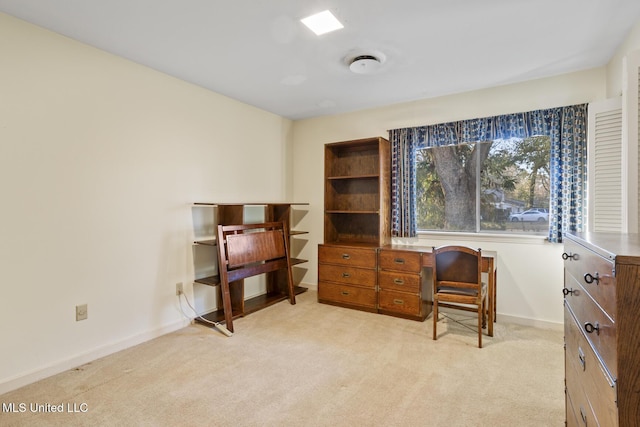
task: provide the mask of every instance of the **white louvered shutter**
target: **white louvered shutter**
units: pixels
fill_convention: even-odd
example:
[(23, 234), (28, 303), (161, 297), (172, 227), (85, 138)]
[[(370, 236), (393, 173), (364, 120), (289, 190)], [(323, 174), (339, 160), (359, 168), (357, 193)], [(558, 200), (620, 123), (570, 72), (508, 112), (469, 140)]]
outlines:
[(588, 161), (588, 231), (603, 232), (619, 232), (623, 230), (623, 192), (622, 151), (622, 98), (608, 99), (589, 104), (588, 133), (588, 147), (587, 151)]

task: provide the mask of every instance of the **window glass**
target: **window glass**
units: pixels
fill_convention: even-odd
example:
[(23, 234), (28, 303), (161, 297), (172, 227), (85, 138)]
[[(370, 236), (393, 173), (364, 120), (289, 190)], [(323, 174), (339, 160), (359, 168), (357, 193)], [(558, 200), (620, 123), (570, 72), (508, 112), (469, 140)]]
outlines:
[(489, 141), (478, 143), (416, 149), (416, 217), (418, 230), (426, 230), (534, 234), (547, 235), (549, 219), (549, 173), (550, 139), (544, 135), (529, 138)]

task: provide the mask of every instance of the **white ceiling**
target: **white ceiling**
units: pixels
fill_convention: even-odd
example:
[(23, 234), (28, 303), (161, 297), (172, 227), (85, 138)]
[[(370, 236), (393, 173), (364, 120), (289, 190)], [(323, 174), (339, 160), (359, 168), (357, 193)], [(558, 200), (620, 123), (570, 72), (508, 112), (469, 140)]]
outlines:
[[(540, 78), (605, 65), (640, 17), (640, 0), (221, 0), (0, 0), (1, 11), (160, 71), (285, 117), (298, 119), (346, 112)], [(300, 18), (325, 9), (331, 10), (344, 25), (344, 29), (318, 37), (300, 23)], [(346, 58), (374, 51), (387, 58), (379, 71), (369, 75), (354, 74), (348, 68)]]

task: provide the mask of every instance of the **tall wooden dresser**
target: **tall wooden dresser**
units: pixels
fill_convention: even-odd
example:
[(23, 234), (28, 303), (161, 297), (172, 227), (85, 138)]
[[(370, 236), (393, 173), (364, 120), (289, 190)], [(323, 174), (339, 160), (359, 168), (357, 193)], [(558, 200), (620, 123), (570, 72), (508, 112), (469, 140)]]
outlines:
[(640, 239), (639, 235), (608, 233), (574, 233), (565, 235), (565, 250), (563, 254), (565, 273), (564, 285), (566, 420), (568, 426), (640, 426)]

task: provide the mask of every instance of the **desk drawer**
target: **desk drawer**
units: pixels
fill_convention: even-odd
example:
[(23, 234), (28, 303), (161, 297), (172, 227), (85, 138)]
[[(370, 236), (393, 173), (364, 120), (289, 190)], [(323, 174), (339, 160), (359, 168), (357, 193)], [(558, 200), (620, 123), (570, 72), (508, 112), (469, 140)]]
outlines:
[(415, 316), (421, 316), (421, 311), (422, 301), (419, 295), (393, 291), (381, 290), (379, 292), (379, 301), (378, 303), (379, 309), (400, 314)]
[(394, 290), (398, 291), (416, 293), (420, 292), (421, 276), (418, 274), (413, 274), (390, 271), (379, 271), (378, 276), (380, 290)]
[(591, 296), (615, 322), (616, 317), (616, 281), (613, 273), (614, 265), (612, 261), (605, 258), (579, 244), (567, 239), (565, 243), (565, 253), (572, 256), (566, 259), (564, 263), (565, 269)]
[(376, 285), (376, 271), (372, 269), (366, 269), (347, 266), (319, 264), (318, 269), (319, 281), (326, 281), (357, 285), (375, 289)]
[(375, 289), (370, 289), (359, 287), (323, 282), (318, 282), (318, 300), (321, 302), (331, 302), (373, 309), (376, 309), (376, 301), (377, 297)]
[(318, 258), (320, 263), (324, 263), (346, 265), (367, 268), (376, 268), (376, 248), (359, 248), (344, 246), (335, 246), (319, 245), (318, 252)]
[[(586, 403), (581, 403), (580, 408), (573, 408), (577, 413), (579, 419), (591, 416), (595, 418), (597, 425), (606, 426), (617, 426), (616, 392), (613, 380), (608, 375), (590, 346), (571, 312), (565, 306), (565, 362), (567, 391), (577, 398), (582, 399)], [(584, 413), (587, 408), (592, 409), (592, 414)]]
[(419, 252), (388, 250), (383, 249), (379, 251), (378, 258), (378, 264), (380, 269), (387, 270), (401, 271), (408, 272), (419, 273), (422, 267), (421, 262), (421, 255)]

